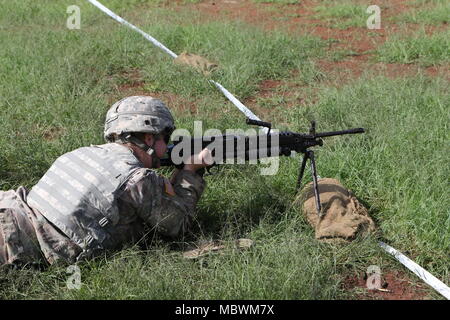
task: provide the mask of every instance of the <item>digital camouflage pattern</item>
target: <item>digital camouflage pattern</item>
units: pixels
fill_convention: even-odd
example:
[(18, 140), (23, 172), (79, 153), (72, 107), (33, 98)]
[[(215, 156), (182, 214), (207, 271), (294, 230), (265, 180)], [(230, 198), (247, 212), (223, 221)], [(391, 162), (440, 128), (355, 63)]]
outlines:
[(107, 224), (104, 229), (108, 236), (102, 244), (102, 249), (91, 251), (85, 251), (65, 234), (45, 218), (46, 213), (40, 211), (27, 203), (27, 190), (21, 186), (17, 191), (10, 190), (6, 192), (0, 191), (0, 245), (0, 264), (34, 263), (39, 262), (53, 264), (59, 262), (72, 263), (95, 256), (102, 252), (118, 250), (126, 244), (134, 244), (144, 237), (146, 233), (146, 225), (166, 236), (174, 237), (184, 233), (188, 230), (194, 217), (195, 207), (205, 187), (205, 183), (202, 177), (195, 173), (183, 170), (176, 172), (172, 180), (174, 193), (168, 191), (169, 180), (159, 175), (151, 169), (139, 168), (132, 173), (123, 186), (123, 191), (117, 200), (118, 216), (116, 224)]
[(25, 188), (21, 187), (16, 190), (0, 191), (0, 265), (9, 264), (19, 265), (23, 263), (39, 263), (45, 261), (41, 252), (34, 227), (33, 226), (30, 214), (34, 214), (24, 201), (27, 192)]
[(90, 251), (100, 249), (109, 236), (105, 226), (110, 224), (115, 225), (119, 219), (119, 209), (117, 205), (117, 201), (123, 191), (122, 187), (134, 172), (142, 167), (142, 163), (137, 159), (129, 148), (115, 143), (80, 148), (59, 157), (41, 179), (32, 189), (28, 196), (28, 204), (43, 213), (45, 217), (85, 251)]
[(118, 137), (124, 133), (134, 132), (156, 134), (166, 131), (170, 133), (174, 130), (174, 120), (169, 110), (161, 100), (147, 96), (131, 96), (114, 103), (107, 113), (105, 122), (104, 135), (105, 140), (109, 142), (114, 142)]

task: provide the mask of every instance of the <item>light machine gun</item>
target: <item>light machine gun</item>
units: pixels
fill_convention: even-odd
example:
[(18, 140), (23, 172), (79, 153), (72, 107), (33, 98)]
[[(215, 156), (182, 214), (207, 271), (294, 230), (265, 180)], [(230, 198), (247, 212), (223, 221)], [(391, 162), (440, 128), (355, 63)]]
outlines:
[[(311, 126), (308, 134), (288, 131), (276, 132), (271, 132), (271, 123), (251, 119), (247, 118), (246, 123), (250, 125), (255, 125), (267, 128), (267, 134), (260, 134), (255, 136), (243, 135), (230, 135), (204, 136), (200, 138), (182, 137), (174, 140), (174, 144), (168, 145), (168, 150), (167, 157), (161, 159), (161, 166), (174, 166), (181, 169), (184, 165), (179, 159), (192, 155), (197, 154), (206, 147), (212, 148), (212, 155), (214, 160), (214, 164), (224, 163), (227, 159), (244, 159), (245, 161), (270, 157), (286, 156), (290, 156), (293, 151), (304, 154), (299, 170), (297, 182), (297, 192), (300, 188), (305, 169), (308, 159), (310, 162), (316, 203), (316, 207), (319, 217), (322, 216), (314, 151), (308, 148), (316, 146), (322, 146), (324, 141), (320, 138), (341, 135), (363, 133), (366, 131), (362, 128), (356, 128), (338, 131), (316, 133), (316, 126), (315, 121), (311, 121)], [(178, 161), (174, 161), (174, 153), (179, 154)]]

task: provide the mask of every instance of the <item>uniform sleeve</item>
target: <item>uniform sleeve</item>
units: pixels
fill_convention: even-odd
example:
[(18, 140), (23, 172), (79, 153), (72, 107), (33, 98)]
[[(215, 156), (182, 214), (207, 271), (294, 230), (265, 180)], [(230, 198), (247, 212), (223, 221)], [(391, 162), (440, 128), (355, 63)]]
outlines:
[(173, 181), (173, 192), (166, 186), (170, 183), (168, 179), (159, 175), (155, 171), (148, 169), (143, 169), (137, 171), (129, 180), (121, 200), (127, 202), (133, 206), (138, 216), (142, 218), (145, 222), (162, 234), (171, 237), (175, 237), (187, 231), (191, 225), (195, 212), (195, 207), (201, 196), (205, 187), (205, 182), (202, 177), (193, 172), (182, 170), (177, 174)]

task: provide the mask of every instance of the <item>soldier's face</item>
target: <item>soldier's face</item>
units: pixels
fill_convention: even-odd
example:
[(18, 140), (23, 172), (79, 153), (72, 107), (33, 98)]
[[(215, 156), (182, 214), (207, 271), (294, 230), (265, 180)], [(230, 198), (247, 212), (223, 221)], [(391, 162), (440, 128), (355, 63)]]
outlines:
[(159, 138), (161, 139), (156, 140), (154, 146), (155, 153), (158, 158), (162, 158), (165, 154), (167, 151), (167, 145), (164, 139), (163, 138)]
[(154, 136), (150, 134), (146, 134), (145, 137), (145, 143), (150, 146), (152, 146), (155, 151), (155, 153), (156, 157), (161, 158), (164, 156), (167, 151), (167, 145), (166, 141), (163, 136)]
[(137, 148), (133, 151), (137, 152), (137, 156), (146, 168), (154, 168), (152, 167), (159, 168), (159, 162), (156, 158), (160, 159), (164, 156), (167, 151), (167, 145), (165, 141), (162, 137), (156, 136), (149, 134), (144, 134), (144, 142), (154, 150), (154, 152), (151, 156), (146, 152), (139, 148)]

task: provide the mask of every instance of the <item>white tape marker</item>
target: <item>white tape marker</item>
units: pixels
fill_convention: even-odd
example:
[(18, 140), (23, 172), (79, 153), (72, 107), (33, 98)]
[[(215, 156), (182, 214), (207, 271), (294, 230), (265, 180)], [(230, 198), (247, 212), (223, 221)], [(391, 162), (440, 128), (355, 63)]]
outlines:
[[(140, 29), (119, 16), (106, 7), (102, 4), (96, 0), (86, 0), (95, 6), (115, 20), (122, 24), (126, 25), (128, 27), (144, 36), (144, 38), (148, 40), (168, 54), (174, 58), (177, 58), (177, 54), (176, 54), (154, 38)], [(255, 115), (227, 90), (223, 86), (218, 83), (214, 81), (210, 80), (226, 97), (230, 101), (240, 110), (250, 118), (256, 120), (261, 120)], [(263, 128), (264, 132), (267, 132), (268, 128)]]
[(432, 287), (442, 295), (450, 301), (450, 288), (441, 281), (435, 277), (430, 273), (419, 265), (397, 250), (386, 244), (380, 241), (379, 244), (384, 250), (390, 254), (401, 263), (414, 273), (425, 282)]
[(95, 0), (86, 0), (88, 1), (95, 6), (118, 22), (125, 25), (130, 28), (136, 31), (142, 35), (148, 40), (161, 49), (173, 57), (173, 58), (177, 58), (177, 55), (154, 38), (149, 35), (137, 27), (133, 25), (119, 16), (97, 1)]
[[(208, 80), (212, 83), (233, 103), (237, 108), (249, 118), (253, 120), (256, 120), (261, 121), (261, 119), (257, 116), (250, 110), (237, 99), (226, 89), (220, 84), (212, 80)], [(259, 127), (266, 133), (268, 132), (268, 128), (264, 127)]]

